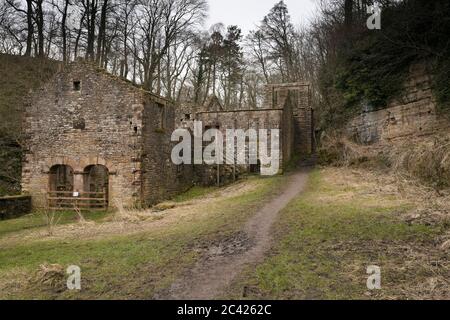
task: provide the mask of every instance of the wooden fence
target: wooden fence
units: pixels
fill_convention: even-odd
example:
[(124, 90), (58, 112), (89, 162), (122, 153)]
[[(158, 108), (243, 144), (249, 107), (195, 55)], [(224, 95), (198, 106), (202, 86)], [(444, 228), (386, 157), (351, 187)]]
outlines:
[(76, 209), (83, 210), (107, 210), (108, 206), (108, 198), (106, 192), (83, 192), (61, 191), (48, 191), (47, 198), (47, 204), (49, 210), (72, 210)]

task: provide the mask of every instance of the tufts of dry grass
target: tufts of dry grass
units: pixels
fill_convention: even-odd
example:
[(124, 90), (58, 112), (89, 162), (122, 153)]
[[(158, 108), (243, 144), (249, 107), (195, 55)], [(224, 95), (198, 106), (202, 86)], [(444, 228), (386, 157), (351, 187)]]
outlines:
[(40, 265), (38, 270), (32, 279), (32, 281), (34, 284), (46, 287), (53, 289), (56, 289), (56, 291), (62, 291), (64, 288), (64, 280), (65, 274), (63, 266), (59, 264), (51, 264), (45, 263)]
[(394, 172), (400, 173), (412, 177), (417, 177), (426, 182), (436, 189), (444, 189), (450, 187), (450, 134), (442, 134), (420, 139), (404, 141), (400, 144), (393, 145), (388, 152), (388, 158)]
[(319, 158), (322, 164), (340, 166), (363, 166), (375, 169), (389, 169), (390, 173), (401, 181), (403, 180), (415, 184), (414, 180), (431, 188), (438, 192), (450, 188), (450, 134), (447, 133), (425, 137), (419, 137), (389, 142), (384, 142), (373, 145), (361, 145), (352, 141), (343, 135), (338, 133), (333, 133), (325, 135), (318, 150)]
[(140, 216), (136, 210), (132, 208), (128, 208), (124, 207), (122, 202), (118, 201), (115, 201), (115, 206), (116, 210), (114, 213), (113, 220), (116, 222), (139, 222), (142, 220)]
[[(272, 254), (263, 262), (256, 266), (251, 266), (236, 279), (225, 298), (268, 299), (449, 299), (450, 280), (450, 219), (450, 198), (398, 176), (361, 168), (329, 167), (313, 171), (311, 175), (308, 190), (293, 201), (284, 209), (274, 230), (276, 242), (272, 249)], [(371, 291), (366, 288), (367, 275), (366, 271), (369, 264), (381, 267), (381, 290)]]
[(363, 163), (374, 157), (375, 152), (373, 146), (366, 146), (355, 143), (345, 136), (336, 132), (325, 134), (322, 138), (321, 143), (318, 149), (318, 154), (319, 160), (322, 164), (342, 166), (346, 166)]
[[(148, 299), (165, 290), (184, 272), (193, 266), (201, 254), (197, 250), (199, 244), (218, 243), (222, 239), (239, 231), (250, 216), (279, 190), (286, 178), (277, 176), (272, 178), (242, 181), (236, 184), (223, 195), (221, 189), (208, 196), (184, 197), (185, 202), (178, 202), (175, 208), (157, 212), (152, 209), (140, 210), (118, 206), (117, 219), (123, 219), (117, 222), (109, 215), (88, 224), (76, 222), (57, 226), (52, 237), (43, 234), (44, 226), (26, 230), (16, 228), (3, 236), (0, 245), (0, 299)], [(66, 283), (58, 280), (60, 269), (56, 265), (65, 268), (70, 265), (78, 265), (82, 270), (82, 291), (69, 291), (58, 285)], [(142, 222), (127, 222), (127, 218), (136, 221), (136, 215), (146, 217)]]

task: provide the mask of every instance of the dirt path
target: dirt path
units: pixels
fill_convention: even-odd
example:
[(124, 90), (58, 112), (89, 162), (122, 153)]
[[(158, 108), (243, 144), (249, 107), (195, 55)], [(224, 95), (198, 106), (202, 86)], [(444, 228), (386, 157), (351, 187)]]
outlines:
[(197, 265), (180, 279), (174, 283), (166, 294), (156, 296), (155, 298), (199, 300), (213, 299), (219, 296), (223, 291), (246, 265), (255, 263), (262, 259), (270, 247), (271, 240), (270, 229), (276, 219), (279, 212), (297, 195), (304, 190), (307, 179), (307, 169), (296, 173), (289, 177), (288, 182), (280, 195), (273, 199), (254, 215), (246, 224), (242, 233), (235, 237), (214, 245), (208, 248), (205, 255)]

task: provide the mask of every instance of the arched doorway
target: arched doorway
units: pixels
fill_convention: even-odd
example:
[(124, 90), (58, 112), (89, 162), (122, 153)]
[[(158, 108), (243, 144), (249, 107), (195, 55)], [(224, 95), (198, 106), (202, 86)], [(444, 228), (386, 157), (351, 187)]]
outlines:
[(102, 194), (106, 201), (106, 206), (108, 206), (109, 198), (108, 192), (109, 188), (109, 171), (107, 167), (102, 165), (89, 165), (84, 170), (84, 192), (90, 193), (90, 197), (97, 198)]
[(74, 187), (74, 172), (71, 166), (65, 165), (55, 165), (50, 168), (49, 173), (49, 179), (48, 200), (47, 204), (49, 209), (64, 209), (72, 206), (68, 200), (72, 195)]
[(260, 174), (261, 172), (261, 163), (259, 159), (257, 160), (257, 164), (250, 164), (250, 166), (249, 170), (251, 174)]
[(69, 192), (73, 191), (74, 181), (74, 171), (70, 166), (66, 165), (55, 165), (50, 168), (49, 175), (49, 191), (56, 191)]

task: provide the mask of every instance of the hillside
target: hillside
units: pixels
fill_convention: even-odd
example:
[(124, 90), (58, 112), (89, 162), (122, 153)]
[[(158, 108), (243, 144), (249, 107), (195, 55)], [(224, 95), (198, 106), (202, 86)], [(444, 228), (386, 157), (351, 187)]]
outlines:
[(40, 60), (19, 56), (15, 56), (0, 54), (0, 195), (16, 193), (20, 190), (20, 166), (21, 150), (20, 146), (21, 126), (21, 120), (23, 108), (28, 92), (32, 89), (36, 89), (57, 71), (57, 63), (50, 60)]
[[(411, 69), (416, 69), (418, 65), (426, 65), (426, 71), (429, 81), (420, 81), (433, 90), (437, 112), (441, 115), (449, 115), (450, 105), (449, 77), (450, 61), (448, 31), (450, 27), (448, 17), (450, 10), (449, 2), (440, 0), (432, 1), (410, 0), (412, 1), (385, 1), (382, 7), (380, 30), (367, 28), (365, 15), (355, 17), (347, 16), (341, 18), (348, 20), (344, 26), (341, 22), (335, 22), (332, 16), (325, 10), (321, 17), (323, 26), (332, 24), (327, 39), (331, 42), (326, 62), (321, 64), (319, 69), (320, 101), (318, 105), (318, 122), (321, 129), (330, 130), (345, 126), (349, 119), (362, 112), (370, 112), (389, 108), (393, 100), (397, 100), (405, 94), (404, 85), (411, 73)], [(350, 0), (345, 3), (356, 3)]]

